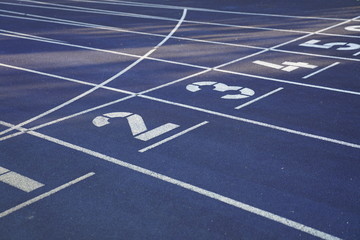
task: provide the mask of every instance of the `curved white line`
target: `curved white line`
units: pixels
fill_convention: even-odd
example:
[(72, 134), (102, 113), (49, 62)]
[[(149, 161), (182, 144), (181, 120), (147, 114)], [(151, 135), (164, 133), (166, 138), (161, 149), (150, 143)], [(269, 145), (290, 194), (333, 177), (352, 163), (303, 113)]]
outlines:
[(187, 13), (187, 9), (183, 9), (183, 13), (181, 18), (171, 32), (159, 43), (152, 49), (140, 58), (138, 59), (127, 67), (113, 76), (109, 78), (103, 82), (97, 85), (85, 92), (59, 105), (45, 112), (25, 121), (15, 126), (0, 132), (0, 135), (3, 135), (13, 130), (23, 126), (36, 120), (56, 111), (82, 98), (86, 96), (109, 83), (125, 73), (134, 67), (138, 64), (145, 59), (160, 47), (175, 33), (185, 19)]

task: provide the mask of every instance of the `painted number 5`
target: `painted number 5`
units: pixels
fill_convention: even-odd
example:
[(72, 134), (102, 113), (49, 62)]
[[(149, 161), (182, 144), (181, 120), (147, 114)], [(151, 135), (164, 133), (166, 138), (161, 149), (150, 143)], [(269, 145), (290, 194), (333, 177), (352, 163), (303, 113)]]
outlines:
[(317, 48), (324, 49), (329, 49), (336, 46), (341, 46), (337, 48), (335, 49), (337, 50), (343, 51), (350, 50), (355, 50), (360, 49), (360, 44), (341, 42), (334, 42), (322, 44), (319, 44), (320, 40), (310, 40), (306, 42), (299, 45), (301, 46)]

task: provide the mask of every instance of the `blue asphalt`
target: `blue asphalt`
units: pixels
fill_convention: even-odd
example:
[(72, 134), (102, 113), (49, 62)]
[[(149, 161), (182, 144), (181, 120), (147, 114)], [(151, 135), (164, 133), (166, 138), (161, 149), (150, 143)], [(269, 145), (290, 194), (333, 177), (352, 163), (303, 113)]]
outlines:
[[(282, 0), (266, 1), (163, 1), (157, 0), (100, 2), (60, 0), (39, 2), (6, 0), (0, 3), (0, 133), (18, 124), (22, 125), (0, 136), (0, 240), (23, 240), (68, 239), (72, 240), (165, 239), (287, 239), (360, 239), (360, 71), (360, 34), (359, 1), (286, 1)], [(142, 117), (149, 131), (170, 122), (178, 127), (146, 141), (138, 140), (130, 127), (131, 120), (121, 117), (108, 119), (109, 124), (98, 128), (94, 120), (109, 113), (129, 113)], [(107, 85), (57, 110), (27, 123), (23, 123), (87, 91), (125, 69), (163, 40), (173, 29), (187, 7), (188, 11), (185, 20), (171, 38), (144, 60)], [(4, 181), (3, 167), (45, 185), (29, 192), (25, 192)], [(315, 68), (300, 67), (290, 72), (255, 63), (260, 61), (285, 67), (287, 63), (307, 63)], [(251, 89), (255, 92), (240, 99), (224, 99), (225, 95), (240, 95), (239, 87)], [(314, 40), (322, 47), (305, 47), (303, 43)], [(84, 175), (89, 177), (68, 185)], [(225, 86), (225, 90), (217, 91), (216, 86)], [(195, 86), (199, 91), (189, 91)], [(203, 9), (222, 10), (217, 12)]]

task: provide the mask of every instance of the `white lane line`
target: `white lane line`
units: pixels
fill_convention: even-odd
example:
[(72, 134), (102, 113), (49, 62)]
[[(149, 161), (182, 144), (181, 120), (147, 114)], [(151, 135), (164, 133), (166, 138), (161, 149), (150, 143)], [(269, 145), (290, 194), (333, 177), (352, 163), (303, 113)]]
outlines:
[[(27, 120), (17, 125), (17, 127), (20, 127), (25, 125), (45, 116), (58, 110), (84, 97), (109, 83), (125, 73), (134, 67), (155, 51), (167, 41), (171, 36), (179, 27), (183, 21), (186, 16), (187, 10), (185, 9), (184, 8), (182, 16), (178, 23), (168, 35), (167, 37), (162, 40), (162, 41), (140, 58), (138, 59), (127, 67), (115, 75), (109, 78), (103, 82), (94, 87), (87, 91), (61, 104), (45, 112)], [(1, 132), (0, 131), (0, 135), (2, 135), (13, 130), (13, 129), (10, 128)]]
[(337, 65), (341, 63), (340, 62), (336, 62), (319, 70), (307, 75), (301, 78), (306, 79), (319, 73), (324, 71)]
[(284, 132), (302, 136), (319, 140), (323, 141), (337, 144), (358, 149), (360, 149), (360, 145), (358, 144), (335, 139), (321, 136), (313, 134), (295, 130), (270, 124), (249, 119), (239, 117), (210, 110), (185, 104), (175, 102), (161, 99), (154, 97), (143, 95), (138, 95), (140, 97), (172, 105), (177, 106), (202, 112), (235, 120), (247, 123), (264, 127)]
[(360, 51), (354, 54), (353, 55), (353, 56), (357, 56), (360, 55)]
[(1, 175), (0, 176), (0, 181), (25, 192), (30, 192), (35, 190), (45, 185), (32, 179), (12, 171), (10, 171)]
[[(261, 16), (275, 17), (290, 18), (306, 19), (323, 20), (343, 21), (348, 19), (338, 18), (315, 17), (309, 16), (305, 16), (285, 15), (275, 14), (255, 13), (245, 12), (227, 11), (211, 9), (201, 8), (190, 7), (186, 7), (186, 8), (193, 11), (213, 12), (215, 13), (236, 14), (240, 15)], [(181, 9), (185, 8), (185, 7), (179, 6), (168, 5), (158, 4), (152, 4), (140, 2), (120, 1), (109, 0), (105, 0), (105, 1), (110, 2), (114, 2), (122, 5), (126, 5), (142, 7), (156, 8), (175, 9)]]
[[(97, 86), (97, 84), (87, 82), (75, 79), (47, 73), (39, 71), (29, 69), (15, 66), (7, 64), (4, 64), (0, 63), (0, 66), (8, 68), (22, 71), (36, 74), (53, 78), (63, 80), (81, 84), (91, 86)], [(103, 89), (105, 89), (117, 92), (128, 94), (133, 94), (133, 93), (128, 91), (111, 87), (106, 86), (102, 86)]]
[[(27, 133), (34, 136), (57, 144), (66, 147), (104, 160), (137, 172), (160, 180), (180, 187), (213, 199), (257, 215), (300, 231), (326, 240), (341, 240), (341, 239), (316, 229), (309, 227), (305, 225), (280, 216), (275, 214), (247, 204), (213, 192), (190, 184), (170, 177), (133, 164), (105, 155), (83, 147), (46, 135), (33, 131), (28, 131)], [(11, 127), (16, 125), (14, 125), (1, 121), (0, 124)], [(26, 204), (26, 201), (19, 209), (32, 203)], [(18, 130), (27, 131), (23, 128), (18, 128)], [(1, 219), (3, 213), (0, 216)]]
[(183, 135), (200, 127), (208, 123), (208, 121), (205, 121), (201, 123), (187, 129), (171, 136), (160, 141), (149, 146), (139, 150), (139, 152), (143, 153), (144, 152), (154, 148), (163, 144), (174, 139)]
[(306, 87), (324, 90), (342, 93), (356, 95), (360, 95), (360, 92), (347, 90), (339, 89), (317, 85), (308, 84), (299, 82), (293, 82), (285, 80), (267, 77), (256, 75), (244, 73), (236, 72), (227, 70), (219, 69), (214, 69), (215, 71), (232, 74), (233, 75), (237, 75), (244, 76), (266, 80), (276, 82), (286, 83), (288, 84)]
[(90, 173), (71, 181), (52, 190), (38, 196), (22, 203), (16, 206), (5, 211), (0, 213), (0, 218), (2, 218), (21, 209), (41, 200), (54, 194), (62, 190), (88, 178), (94, 175), (96, 173), (91, 172)]
[(50, 38), (41, 37), (27, 34), (16, 32), (6, 30), (2, 29), (0, 31), (6, 33), (28, 37), (29, 39), (33, 39), (36, 40), (36, 39), (40, 40), (44, 40), (48, 41), (64, 43), (64, 41), (52, 39)]
[[(31, 40), (50, 43), (60, 45), (77, 48), (107, 53), (118, 55), (126, 56), (136, 58), (142, 58), (143, 56), (132, 54), (122, 52), (103, 49), (84, 46), (75, 44), (71, 44), (62, 42), (46, 40), (32, 38), (34, 39), (28, 39)], [(169, 60), (161, 59), (150, 57), (149, 56), (144, 59), (146, 59), (151, 60), (168, 63), (196, 68), (203, 69), (211, 69), (208, 67), (206, 67), (198, 65), (185, 63), (178, 62)], [(26, 38), (19, 35), (13, 35), (2, 33), (0, 33), (0, 35), (4, 35), (13, 37), (26, 39)], [(355, 61), (360, 61), (360, 59), (351, 59)]]
[(236, 107), (235, 106), (235, 110), (236, 108), (237, 110), (249, 105), (260, 100), (273, 94), (282, 90), (284, 89), (281, 87), (279, 88), (278, 88), (274, 90), (259, 97), (243, 104)]
[[(27, 7), (31, 7), (39, 9), (46, 9), (59, 10), (71, 12), (93, 13), (94, 14), (108, 15), (119, 16), (136, 18), (151, 19), (157, 20), (172, 21), (176, 22), (179, 20), (172, 18), (168, 18), (156, 16), (139, 14), (131, 13), (116, 11), (105, 10), (90, 8), (79, 7), (67, 5), (48, 3), (37, 1), (22, 0), (22, 2), (41, 4), (42, 5), (35, 5), (20, 3), (22, 4), (12, 3), (0, 3), (0, 4), (7, 5), (18, 6)], [(43, 5), (49, 5), (47, 6), (41, 6)]]

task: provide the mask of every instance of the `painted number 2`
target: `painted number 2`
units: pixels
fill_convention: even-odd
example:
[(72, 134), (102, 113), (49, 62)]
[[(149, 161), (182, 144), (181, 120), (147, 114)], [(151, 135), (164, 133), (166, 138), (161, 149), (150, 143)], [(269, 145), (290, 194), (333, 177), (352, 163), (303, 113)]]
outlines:
[(109, 120), (113, 118), (126, 118), (130, 127), (132, 133), (135, 138), (143, 141), (147, 141), (166, 133), (174, 129), (179, 127), (179, 125), (171, 123), (167, 123), (155, 128), (151, 130), (148, 130), (143, 119), (140, 115), (127, 112), (113, 112), (111, 113), (103, 114), (102, 116), (98, 116), (94, 118), (92, 122), (95, 126), (100, 127), (110, 124)]
[(360, 49), (360, 45), (359, 44), (343, 42), (334, 42), (322, 44), (318, 44), (320, 43), (320, 40), (310, 40), (306, 42), (299, 45), (301, 46), (324, 49), (330, 49), (330, 48), (338, 46), (336, 49), (337, 50), (344, 51), (351, 50), (355, 50)]

